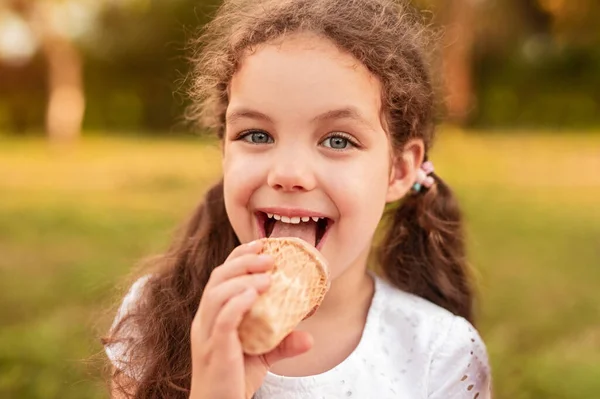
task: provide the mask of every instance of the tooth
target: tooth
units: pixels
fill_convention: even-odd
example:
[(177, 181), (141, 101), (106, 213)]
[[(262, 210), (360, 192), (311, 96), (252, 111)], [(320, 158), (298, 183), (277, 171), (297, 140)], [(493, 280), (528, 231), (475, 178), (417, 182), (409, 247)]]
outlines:
[(281, 216), (276, 214), (273, 215), (274, 219), (279, 220), (281, 220)]
[(318, 222), (319, 221), (319, 217), (312, 217), (312, 219), (314, 222)]
[(281, 216), (281, 221), (285, 223), (291, 223), (291, 222), (290, 218), (285, 216)]
[(270, 213), (267, 213), (268, 217), (269, 218), (273, 218), (274, 215)]
[(299, 218), (301, 217), (292, 217), (291, 219), (290, 217), (291, 223), (295, 224), (299, 224), (301, 219)]
[(308, 222), (310, 219), (310, 217), (303, 217), (301, 218), (302, 222)]

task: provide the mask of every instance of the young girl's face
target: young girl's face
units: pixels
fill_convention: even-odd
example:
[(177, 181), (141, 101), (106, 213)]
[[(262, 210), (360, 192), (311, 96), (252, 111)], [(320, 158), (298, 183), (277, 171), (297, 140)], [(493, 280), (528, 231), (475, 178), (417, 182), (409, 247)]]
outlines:
[(275, 43), (262, 45), (247, 54), (231, 82), (229, 89), (223, 164), (226, 209), (233, 228), (242, 243), (267, 236), (298, 236), (316, 245), (328, 261), (334, 279), (350, 267), (364, 262), (386, 202), (398, 199), (409, 190), (413, 173), (412, 156), (401, 156), (395, 163), (387, 135), (381, 124), (381, 84), (364, 66), (351, 56), (338, 50), (330, 41), (311, 34), (298, 34)]

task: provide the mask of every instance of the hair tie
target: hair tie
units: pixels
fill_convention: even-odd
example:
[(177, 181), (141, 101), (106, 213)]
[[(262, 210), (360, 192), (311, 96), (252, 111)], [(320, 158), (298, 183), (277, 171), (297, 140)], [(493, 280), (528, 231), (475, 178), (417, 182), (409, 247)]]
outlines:
[(425, 161), (417, 171), (416, 180), (412, 188), (417, 193), (421, 191), (422, 187), (424, 187), (428, 189), (432, 187), (434, 183), (434, 178), (430, 174), (434, 172), (434, 167), (432, 161)]

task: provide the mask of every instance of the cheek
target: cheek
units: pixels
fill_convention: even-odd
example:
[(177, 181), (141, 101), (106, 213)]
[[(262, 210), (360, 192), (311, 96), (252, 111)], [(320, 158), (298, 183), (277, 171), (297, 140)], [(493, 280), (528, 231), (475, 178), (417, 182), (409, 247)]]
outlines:
[(374, 210), (383, 209), (388, 186), (388, 175), (387, 164), (383, 162), (369, 161), (365, 160), (364, 162), (350, 164), (345, 167), (343, 172), (327, 174), (328, 184), (331, 188), (330, 192), (334, 201), (339, 209), (340, 213), (352, 214), (355, 218), (372, 217), (369, 211)]
[(230, 193), (235, 193), (236, 196), (241, 194), (250, 189), (257, 184), (263, 176), (265, 167), (260, 161), (260, 157), (256, 157), (245, 153), (241, 151), (236, 151), (236, 147), (231, 147), (226, 153), (223, 159), (223, 176), (225, 185)]
[(354, 264), (367, 249), (371, 247), (373, 236), (380, 221), (384, 208), (388, 177), (386, 165), (380, 165), (374, 162), (370, 163), (365, 163), (349, 166), (337, 175), (331, 173), (327, 177), (328, 181), (325, 185), (329, 188), (328, 194), (338, 210), (340, 217), (334, 238), (332, 252), (326, 254), (336, 261), (332, 265), (332, 272), (337, 275), (341, 274), (348, 267)]
[(244, 216), (250, 199), (253, 193), (261, 184), (264, 179), (263, 172), (264, 168), (255, 158), (242, 153), (236, 153), (233, 148), (228, 150), (223, 159), (224, 196), (226, 209), (230, 220), (234, 228), (239, 236), (240, 223), (246, 223)]
[(346, 173), (340, 173), (337, 179), (335, 175), (329, 175), (330, 196), (340, 213), (340, 218), (337, 233), (338, 244), (346, 248), (343, 252), (348, 259), (341, 263), (352, 263), (366, 247), (370, 247), (372, 238), (381, 219), (385, 205), (385, 201), (388, 185), (388, 177), (387, 163), (372, 161), (346, 168)]

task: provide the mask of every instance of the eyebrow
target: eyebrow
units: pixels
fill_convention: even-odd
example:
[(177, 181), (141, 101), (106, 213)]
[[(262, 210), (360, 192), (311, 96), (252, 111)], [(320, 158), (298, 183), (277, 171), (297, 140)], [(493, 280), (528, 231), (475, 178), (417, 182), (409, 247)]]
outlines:
[[(371, 126), (356, 108), (350, 106), (342, 108), (328, 111), (313, 118), (310, 122), (314, 123), (330, 121), (340, 119), (350, 119), (369, 127)], [(226, 119), (227, 123), (232, 123), (240, 119), (245, 118), (263, 121), (269, 123), (273, 123), (273, 120), (267, 115), (258, 111), (246, 108), (241, 108), (230, 112), (232, 113), (226, 115)]]

